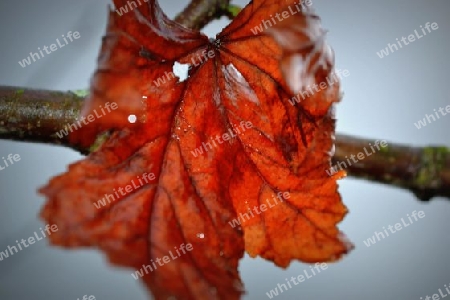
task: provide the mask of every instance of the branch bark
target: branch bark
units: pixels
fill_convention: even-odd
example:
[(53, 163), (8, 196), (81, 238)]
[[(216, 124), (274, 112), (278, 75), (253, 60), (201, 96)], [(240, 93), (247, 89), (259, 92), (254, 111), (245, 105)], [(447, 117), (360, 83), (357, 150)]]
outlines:
[(175, 21), (190, 29), (199, 30), (205, 26), (213, 20), (220, 17), (224, 15), (228, 15), (228, 9), (230, 0), (193, 0), (181, 13), (176, 16)]
[(69, 144), (68, 136), (58, 137), (56, 133), (63, 129), (67, 124), (71, 124), (78, 116), (80, 112), (83, 99), (72, 93), (65, 92), (25, 89), (27, 88), (5, 87), (0, 87), (0, 139), (28, 142), (35, 142), (66, 146), (70, 147), (85, 154), (84, 149), (79, 149)]
[(411, 147), (404, 145), (400, 145), (388, 142), (388, 146), (374, 153), (370, 149), (370, 144), (375, 145), (375, 140), (364, 139), (353, 137), (346, 135), (337, 135), (336, 144), (336, 149), (333, 161), (335, 165), (339, 162), (348, 162), (352, 162), (351, 155), (355, 156), (359, 153), (373, 153), (368, 156), (366, 154), (364, 159), (350, 165), (346, 170), (350, 176), (375, 182), (392, 185), (412, 191), (420, 200), (427, 201), (434, 197), (440, 196), (450, 198), (450, 149), (446, 147)]
[[(375, 182), (392, 185), (412, 191), (420, 200), (428, 200), (436, 196), (442, 196), (450, 199), (450, 150), (445, 147), (410, 147), (389, 143), (388, 147), (367, 157), (363, 160), (349, 164), (347, 158), (365, 150), (373, 140), (357, 138), (345, 135), (337, 135), (336, 142), (336, 150), (333, 160), (333, 164), (347, 162), (346, 170), (350, 176)], [(65, 146), (85, 154), (89, 153), (93, 148), (77, 148), (69, 143), (67, 136), (60, 138), (55, 134), (64, 129), (66, 125), (76, 122), (84, 99), (71, 92), (62, 92), (4, 87), (0, 87), (0, 139), (51, 144)], [(193, 0), (174, 20), (191, 29), (201, 29), (211, 21), (224, 15), (232, 18), (239, 11), (238, 7), (229, 4), (230, 0)]]

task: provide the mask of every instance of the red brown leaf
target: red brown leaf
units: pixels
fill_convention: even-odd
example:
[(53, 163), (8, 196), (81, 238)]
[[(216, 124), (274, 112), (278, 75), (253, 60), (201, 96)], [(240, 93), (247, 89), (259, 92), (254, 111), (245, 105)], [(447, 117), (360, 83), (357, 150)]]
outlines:
[[(284, 11), (296, 1), (256, 0), (248, 5), (231, 24), (212, 41), (200, 33), (186, 29), (168, 19), (153, 0), (122, 16), (112, 11), (91, 88), (91, 93), (81, 115), (86, 118), (110, 103), (116, 102), (119, 107), (72, 134), (72, 142), (90, 145), (103, 130), (113, 130), (111, 137), (96, 151), (83, 160), (70, 166), (68, 172), (53, 179), (40, 191), (50, 199), (42, 210), (42, 216), (47, 222), (58, 225), (58, 233), (51, 236), (52, 243), (68, 247), (83, 246), (100, 247), (113, 263), (137, 270), (179, 250), (181, 245), (191, 244), (193, 249), (185, 252), (151, 271), (142, 279), (157, 299), (239, 299), (243, 288), (236, 267), (245, 250), (252, 256), (262, 256), (285, 268), (294, 259), (309, 262), (337, 260), (351, 248), (336, 227), (347, 212), (337, 191), (336, 181), (342, 174), (329, 177), (325, 171), (329, 168), (334, 131), (333, 104), (339, 100), (338, 83), (312, 95), (292, 106), (288, 100), (309, 83), (319, 83), (332, 73), (333, 63), (316, 16), (307, 11), (284, 20), (265, 33), (253, 34), (252, 30), (271, 15)], [(190, 64), (189, 77), (183, 81), (171, 73), (176, 62), (182, 64)], [(95, 205), (106, 194), (116, 195), (114, 199), (98, 209)], [(130, 192), (122, 192), (132, 182), (139, 182)], [(136, 115), (139, 121), (133, 124), (128, 121), (128, 115)], [(126, 0), (114, 0), (116, 8), (126, 5)], [(242, 226), (232, 226), (237, 217)], [(155, 84), (161, 78), (167, 79), (165, 83)], [(243, 213), (250, 217), (242, 220)]]

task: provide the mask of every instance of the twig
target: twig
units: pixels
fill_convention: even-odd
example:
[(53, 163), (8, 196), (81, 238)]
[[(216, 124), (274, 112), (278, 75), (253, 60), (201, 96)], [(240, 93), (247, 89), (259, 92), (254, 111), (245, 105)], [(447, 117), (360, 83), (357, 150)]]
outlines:
[[(205, 26), (213, 20), (225, 15), (232, 17), (229, 1), (231, 0), (193, 0), (181, 13), (176, 16), (175, 21), (190, 29), (199, 30)], [(231, 8), (235, 8), (235, 6), (231, 6)]]
[(0, 87), (0, 139), (28, 142), (35, 142), (66, 146), (81, 152), (86, 153), (83, 149), (79, 149), (69, 144), (68, 136), (59, 137), (55, 134), (63, 129), (67, 124), (71, 124), (79, 115), (83, 99), (70, 92), (64, 92), (41, 90), (35, 90), (23, 88), (7, 87)]
[[(347, 170), (348, 174), (355, 177), (381, 183), (388, 184), (411, 190), (419, 199), (425, 201), (429, 200), (433, 197), (440, 196), (446, 197), (450, 199), (450, 149), (446, 147), (412, 147), (389, 143), (387, 147), (380, 147), (380, 151), (377, 151), (358, 162), (350, 165)], [(333, 163), (343, 162), (347, 162), (351, 155), (356, 155), (361, 152), (366, 153), (364, 148), (370, 149), (369, 143), (374, 144), (374, 140), (363, 139), (344, 135), (338, 135), (336, 141), (336, 149)], [(366, 152), (371, 154), (370, 150)]]

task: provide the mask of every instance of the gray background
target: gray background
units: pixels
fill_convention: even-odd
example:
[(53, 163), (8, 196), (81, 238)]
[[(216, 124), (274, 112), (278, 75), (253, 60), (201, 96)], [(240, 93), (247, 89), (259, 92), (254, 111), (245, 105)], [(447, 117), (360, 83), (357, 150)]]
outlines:
[[(416, 145), (441, 144), (450, 146), (449, 132), (450, 116), (445, 117), (419, 130), (412, 124), (438, 108), (450, 104), (448, 85), (449, 54), (450, 2), (446, 0), (430, 0), (331, 1), (315, 0), (314, 5), (329, 33), (328, 39), (337, 54), (337, 68), (348, 69), (351, 75), (343, 79), (344, 101), (337, 106), (338, 132)], [(450, 282), (449, 254), (450, 250), (450, 202), (438, 198), (427, 204), (419, 203), (411, 193), (402, 190), (348, 178), (340, 182), (340, 191), (350, 212), (340, 227), (356, 245), (356, 249), (349, 255), (320, 274), (281, 294), (278, 299), (419, 299), (427, 294), (431, 295)], [(108, 1), (2, 0), (0, 6), (0, 84), (62, 90), (86, 88), (95, 66), (101, 39), (105, 29)], [(146, 293), (142, 286), (130, 276), (130, 270), (110, 267), (100, 252), (92, 250), (69, 251), (50, 247), (44, 239), (0, 263), (0, 300), (42, 299), (52, 300), (81, 298), (84, 294), (95, 295), (97, 299), (146, 299)], [(17, 239), (30, 237), (43, 223), (36, 217), (45, 199), (36, 194), (36, 189), (44, 184), (53, 176), (64, 171), (68, 164), (82, 158), (77, 153), (64, 148), (0, 141), (0, 156), (19, 153), (23, 160), (0, 173), (0, 252)], [(240, 271), (248, 293), (243, 299), (268, 299), (265, 293), (286, 279), (300, 274), (309, 266), (295, 261), (287, 270), (283, 270), (264, 260), (245, 257), (240, 263)], [(19, 66), (18, 61), (71, 30), (80, 32), (81, 38), (25, 68)], [(368, 248), (362, 243), (377, 230), (397, 222), (414, 210), (424, 210), (426, 217)], [(375, 53), (402, 36), (407, 36), (427, 22), (437, 22), (440, 29), (382, 59)], [(184, 7), (187, 1), (164, 1), (162, 7), (171, 18)], [(207, 27), (205, 32), (213, 37), (228, 21), (223, 19)], [(235, 1), (242, 6), (247, 1)]]

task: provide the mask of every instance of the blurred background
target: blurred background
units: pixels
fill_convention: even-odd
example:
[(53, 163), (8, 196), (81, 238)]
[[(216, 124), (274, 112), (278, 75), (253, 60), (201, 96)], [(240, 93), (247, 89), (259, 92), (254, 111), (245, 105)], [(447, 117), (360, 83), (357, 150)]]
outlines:
[[(450, 145), (449, 128), (450, 116), (444, 117), (419, 130), (413, 124), (436, 109), (450, 105), (450, 94), (448, 89), (450, 9), (449, 0), (378, 0), (342, 0), (338, 2), (315, 0), (314, 6), (329, 34), (327, 39), (336, 52), (336, 68), (349, 70), (350, 75), (341, 81), (345, 99), (337, 106), (338, 132), (358, 136), (418, 146), (435, 145)], [(312, 300), (335, 299), (417, 299), (436, 293), (450, 283), (450, 200), (435, 198), (429, 203), (421, 203), (408, 191), (348, 178), (340, 181), (340, 192), (350, 212), (339, 227), (356, 246), (355, 250), (320, 274), (281, 294), (276, 299), (308, 299)], [(6, 85), (57, 90), (85, 89), (96, 66), (97, 55), (105, 28), (109, 1), (3, 0), (0, 4), (0, 85)], [(43, 299), (47, 300), (74, 299), (93, 294), (97, 299), (149, 299), (144, 288), (130, 276), (132, 270), (111, 267), (100, 252), (93, 250), (65, 250), (48, 246), (48, 240), (43, 240), (0, 262), (0, 300)], [(21, 155), (21, 161), (0, 172), (0, 252), (22, 238), (27, 238), (44, 225), (37, 216), (45, 200), (35, 192), (52, 177), (66, 170), (67, 166), (83, 157), (67, 148), (0, 141), (0, 157), (11, 153)], [(265, 260), (246, 257), (241, 260), (240, 270), (247, 292), (243, 300), (265, 299), (268, 291), (292, 276), (299, 276), (310, 265), (294, 262), (286, 271)], [(49, 45), (68, 31), (79, 31), (82, 37), (24, 68), (17, 63), (44, 45)], [(439, 29), (380, 60), (376, 53), (402, 37), (412, 34), (427, 22), (438, 22)], [(425, 211), (425, 217), (370, 247), (366, 247), (363, 242), (384, 226), (393, 225), (414, 211)], [(169, 17), (174, 17), (189, 1), (164, 1), (161, 5)], [(209, 25), (203, 32), (213, 38), (229, 21), (224, 18)], [(232, 1), (243, 7), (248, 1)]]

